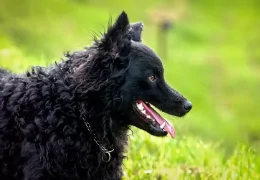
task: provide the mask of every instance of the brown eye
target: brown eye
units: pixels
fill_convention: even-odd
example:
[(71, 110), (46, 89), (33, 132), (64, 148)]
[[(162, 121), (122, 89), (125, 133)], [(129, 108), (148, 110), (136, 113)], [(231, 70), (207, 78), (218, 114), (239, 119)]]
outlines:
[(156, 78), (154, 78), (156, 77), (152, 75), (147, 78), (152, 82), (154, 82)]

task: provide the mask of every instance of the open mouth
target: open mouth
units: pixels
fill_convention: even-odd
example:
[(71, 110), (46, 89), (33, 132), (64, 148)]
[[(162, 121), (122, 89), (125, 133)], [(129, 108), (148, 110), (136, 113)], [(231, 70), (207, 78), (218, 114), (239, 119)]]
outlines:
[(142, 121), (152, 128), (154, 133), (158, 135), (159, 136), (164, 136), (168, 134), (166, 133), (169, 133), (173, 139), (175, 136), (175, 130), (173, 126), (170, 122), (166, 120), (155, 111), (148, 102), (140, 101), (142, 100), (137, 100), (135, 106), (134, 104), (134, 109), (136, 113), (140, 119)]

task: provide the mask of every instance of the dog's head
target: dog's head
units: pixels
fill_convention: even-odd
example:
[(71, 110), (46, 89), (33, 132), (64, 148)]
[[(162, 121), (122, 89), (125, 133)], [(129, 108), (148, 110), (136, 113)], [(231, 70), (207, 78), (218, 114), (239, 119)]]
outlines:
[[(166, 136), (169, 132), (173, 138), (176, 133), (172, 125), (162, 117), (159, 114), (151, 105), (152, 105), (164, 112), (179, 117), (183, 116), (191, 110), (192, 106), (191, 102), (186, 99), (179, 93), (168, 85), (164, 78), (164, 69), (161, 61), (154, 51), (142, 43), (141, 42), (141, 35), (143, 27), (142, 23), (129, 24), (128, 17), (124, 11), (117, 19), (113, 25), (109, 27), (107, 32), (103, 35), (102, 39), (95, 42), (96, 61), (99, 61), (99, 68), (102, 62), (102, 70), (93, 70), (94, 73), (100, 72), (107, 84), (104, 84), (104, 89), (116, 89), (116, 93), (112, 93), (114, 101), (111, 111), (113, 120), (127, 126), (132, 125), (144, 130), (153, 135), (158, 136)], [(97, 88), (101, 88), (102, 84), (99, 84)]]

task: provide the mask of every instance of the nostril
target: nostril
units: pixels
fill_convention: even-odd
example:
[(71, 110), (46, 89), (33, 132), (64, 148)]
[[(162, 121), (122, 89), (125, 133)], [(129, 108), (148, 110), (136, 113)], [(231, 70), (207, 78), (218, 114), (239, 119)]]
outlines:
[(186, 101), (184, 104), (184, 108), (188, 111), (190, 111), (192, 108), (192, 103), (190, 101)]

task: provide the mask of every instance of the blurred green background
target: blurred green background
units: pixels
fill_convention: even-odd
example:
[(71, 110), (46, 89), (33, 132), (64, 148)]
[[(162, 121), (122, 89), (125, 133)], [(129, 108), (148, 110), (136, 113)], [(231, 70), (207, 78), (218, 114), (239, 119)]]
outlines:
[[(260, 0), (214, 0), (210, 1), (204, 0), (127, 0), (123, 1), (115, 0), (22, 0), (0, 0), (0, 65), (15, 72), (23, 72), (33, 65), (41, 65), (46, 66), (56, 61), (60, 61), (64, 52), (78, 50), (91, 44), (92, 37), (96, 33), (103, 32), (107, 27), (110, 15), (113, 21), (122, 10), (126, 11), (131, 22), (144, 21), (143, 41), (157, 52), (162, 59), (165, 67), (165, 74), (167, 81), (193, 103), (193, 110), (185, 118), (176, 118), (165, 115), (175, 126), (177, 130), (177, 135), (175, 139), (153, 137), (133, 127), (133, 133), (130, 137), (128, 156), (124, 164), (124, 179), (260, 179), (260, 157), (258, 153), (260, 146), (260, 111), (258, 107), (260, 100), (260, 41)], [(160, 23), (166, 20), (173, 24), (167, 32), (160, 30)]]

